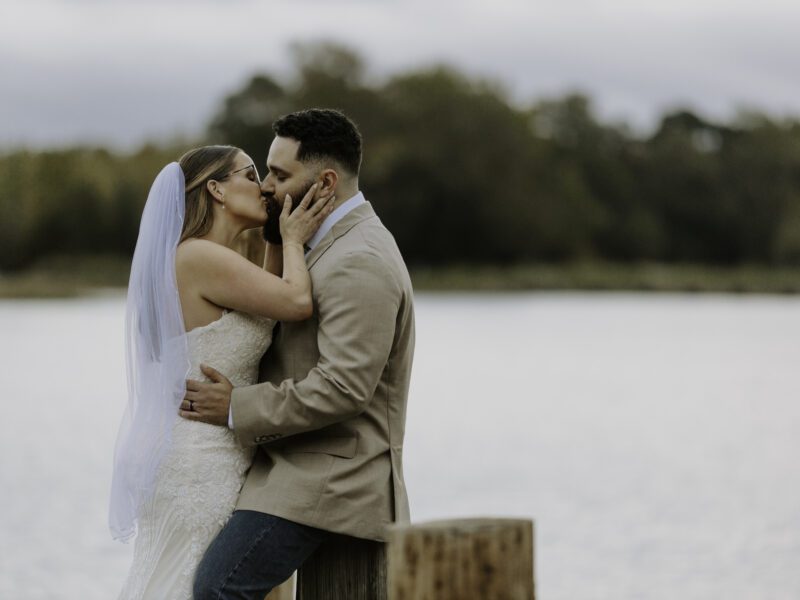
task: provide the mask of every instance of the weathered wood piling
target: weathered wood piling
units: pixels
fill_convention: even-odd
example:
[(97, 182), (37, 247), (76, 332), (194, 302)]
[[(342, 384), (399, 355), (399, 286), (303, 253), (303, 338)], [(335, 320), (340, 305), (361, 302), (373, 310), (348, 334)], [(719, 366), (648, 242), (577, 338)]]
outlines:
[(298, 571), (297, 592), (297, 600), (387, 600), (386, 589), (386, 549), (384, 543), (352, 538), (338, 538), (333, 541), (322, 545), (319, 549)]
[[(350, 538), (340, 538), (322, 546), (300, 569), (297, 576), (296, 600), (535, 600), (533, 533), (533, 521), (514, 519), (461, 519), (418, 524), (393, 526), (388, 544)], [(270, 596), (267, 600), (286, 600), (292, 596)]]
[(533, 522), (528, 520), (504, 519), (463, 519), (393, 527), (388, 549), (388, 579), (387, 583), (389, 600), (534, 600), (533, 541)]

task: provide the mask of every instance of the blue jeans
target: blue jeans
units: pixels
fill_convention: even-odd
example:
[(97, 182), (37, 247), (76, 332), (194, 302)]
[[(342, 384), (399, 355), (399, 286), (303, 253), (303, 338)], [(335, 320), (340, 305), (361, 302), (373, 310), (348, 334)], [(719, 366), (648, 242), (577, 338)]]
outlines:
[(269, 591), (288, 579), (331, 533), (267, 514), (253, 511), (240, 510), (234, 512), (231, 518), (208, 548), (198, 567), (193, 588), (194, 600), (227, 600), (231, 599), (250, 600), (262, 600)]

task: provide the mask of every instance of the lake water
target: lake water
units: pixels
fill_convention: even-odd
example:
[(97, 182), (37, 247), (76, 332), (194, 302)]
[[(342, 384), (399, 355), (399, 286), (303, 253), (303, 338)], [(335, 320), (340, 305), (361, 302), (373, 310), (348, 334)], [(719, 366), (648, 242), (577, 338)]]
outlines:
[[(535, 519), (537, 596), (544, 600), (611, 599), (798, 600), (800, 590), (800, 299), (792, 297), (592, 294), (418, 295), (418, 344), (409, 409), (405, 458), (414, 520), (475, 516), (517, 516)], [(111, 541), (105, 524), (111, 453), (125, 392), (122, 347), (124, 300), (119, 296), (65, 301), (0, 301), (0, 408), (0, 598), (104, 600), (115, 597), (130, 560), (131, 548)]]

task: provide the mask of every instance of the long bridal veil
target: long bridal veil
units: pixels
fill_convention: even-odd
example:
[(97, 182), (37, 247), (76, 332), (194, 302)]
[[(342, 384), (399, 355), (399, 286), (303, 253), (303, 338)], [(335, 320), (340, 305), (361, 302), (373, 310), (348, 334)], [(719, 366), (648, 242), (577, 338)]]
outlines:
[(171, 432), (185, 389), (185, 380), (189, 370), (188, 348), (175, 275), (175, 256), (183, 225), (185, 208), (184, 175), (178, 163), (174, 162), (166, 166), (154, 180), (143, 213), (131, 269), (126, 306), (126, 351), (128, 390), (128, 401), (119, 430), (115, 449), (109, 515), (109, 526), (114, 539), (127, 541), (135, 535), (140, 506), (152, 495), (156, 471), (171, 442)]

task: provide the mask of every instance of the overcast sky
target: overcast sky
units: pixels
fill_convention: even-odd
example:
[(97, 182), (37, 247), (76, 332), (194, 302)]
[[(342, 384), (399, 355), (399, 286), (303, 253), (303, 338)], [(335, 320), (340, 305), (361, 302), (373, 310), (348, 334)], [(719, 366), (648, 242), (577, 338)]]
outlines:
[(685, 104), (711, 117), (727, 118), (739, 108), (757, 108), (779, 115), (800, 115), (800, 1), (790, 0), (277, 0), (0, 0), (0, 149), (20, 144), (37, 147), (89, 141), (127, 148), (146, 140), (167, 138), (177, 133), (191, 134), (201, 129), (226, 95), (240, 86), (255, 72), (287, 73), (289, 42), (324, 39), (345, 42), (366, 57), (373, 78), (438, 62), (447, 62), (467, 72), (501, 81), (519, 102), (581, 90), (591, 94), (603, 118), (624, 119), (639, 127), (646, 127), (667, 108)]

